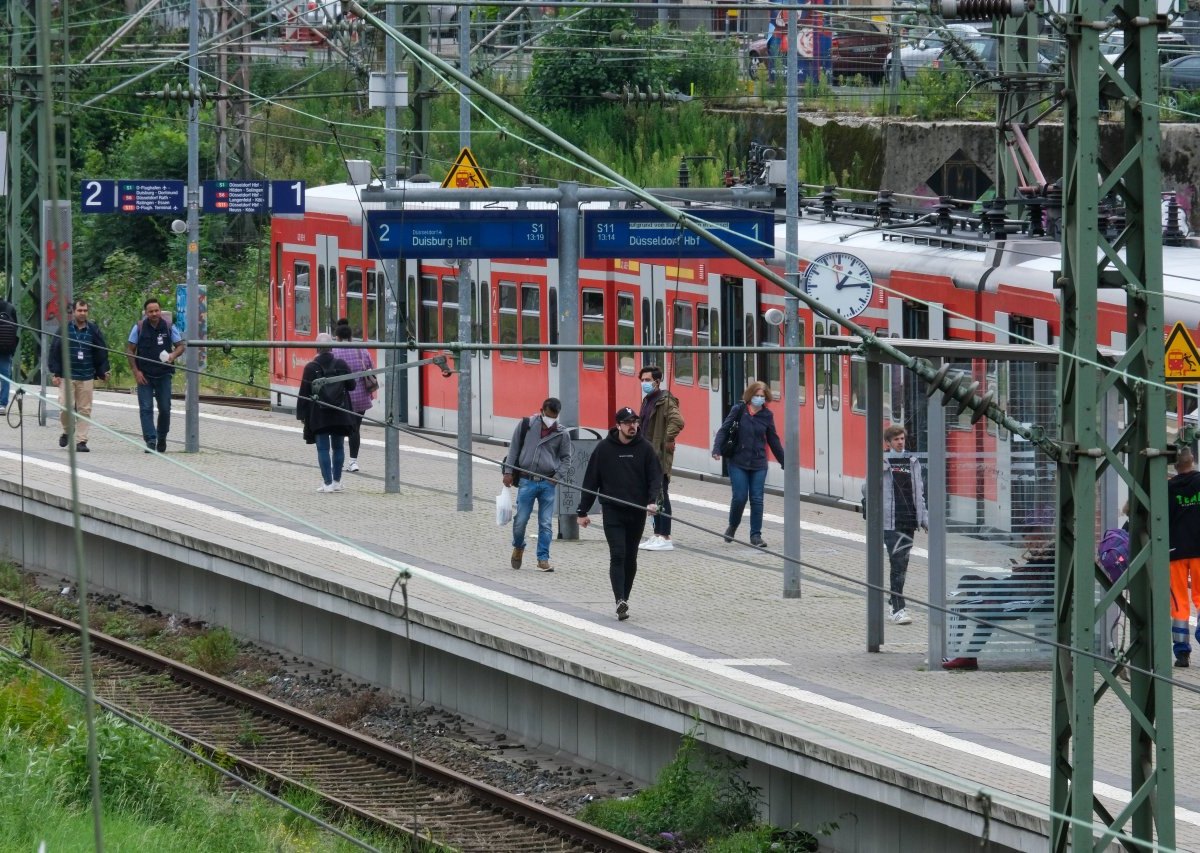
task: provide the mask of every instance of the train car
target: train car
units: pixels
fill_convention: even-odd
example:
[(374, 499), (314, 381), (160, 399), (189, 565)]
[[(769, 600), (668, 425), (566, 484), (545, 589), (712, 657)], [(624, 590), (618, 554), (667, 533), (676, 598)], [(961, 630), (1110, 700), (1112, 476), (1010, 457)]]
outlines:
[[(272, 339), (309, 342), (345, 315), (366, 340), (456, 341), (461, 310), (470, 312), (473, 341), (521, 345), (518, 349), (475, 353), (472, 362), (472, 432), (507, 440), (519, 418), (537, 410), (544, 397), (559, 395), (560, 355), (536, 347), (560, 342), (558, 261), (551, 259), (480, 259), (470, 262), (465, 279), (455, 261), (403, 261), (396, 281), (388, 281), (383, 263), (365, 258), (361, 187), (343, 184), (308, 189), (305, 214), (275, 217), (271, 228)], [(638, 369), (645, 363), (661, 363), (668, 388), (678, 397), (687, 426), (677, 442), (677, 468), (720, 475), (722, 464), (709, 455), (714, 432), (749, 382), (759, 378), (783, 396), (781, 330), (763, 318), (769, 308), (784, 308), (784, 292), (732, 258), (659, 260), (626, 258), (579, 261), (580, 341), (622, 347), (618, 352), (582, 351), (579, 361), (580, 426), (604, 430), (614, 409), (639, 403)], [(837, 252), (837, 263), (868, 272), (874, 283), (855, 321), (881, 336), (988, 343), (1035, 342), (1054, 347), (1060, 338), (1060, 312), (1053, 281), (1061, 263), (1056, 240), (1011, 236), (1000, 244), (969, 230), (937, 235), (931, 229), (874, 227), (874, 219), (848, 209), (833, 222), (808, 214), (799, 225), (802, 280), (809, 264)], [(806, 493), (857, 503), (866, 471), (865, 365), (857, 358), (810, 354), (802, 359), (800, 485)], [(991, 460), (950, 489), (952, 517), (968, 525), (1016, 530), (1036, 507), (1052, 499), (1052, 470), (1037, 462), (1032, 448), (986, 421), (973, 426), (965, 416), (950, 429), (949, 450)], [(1052, 366), (975, 361), (955, 366), (971, 372), (1015, 419), (1031, 423), (1056, 423)], [(408, 378), (403, 408), (408, 425), (449, 432), (457, 429), (457, 382), (436, 366), (424, 366)], [(1200, 248), (1172, 247), (1163, 251), (1168, 318), (1196, 328), (1200, 308), (1188, 298), (1200, 260)], [(885, 385), (887, 419), (906, 425), (918, 451), (927, 449), (924, 390), (911, 374), (895, 368)], [(277, 405), (288, 408), (312, 349), (278, 349), (272, 354), (272, 386)], [(1125, 318), (1122, 292), (1104, 289), (1098, 320), (1099, 344), (1124, 347)], [(842, 332), (838, 324), (802, 305), (799, 314), (804, 344)], [(647, 353), (643, 346), (710, 345), (746, 347), (745, 354)], [(780, 223), (769, 263), (782, 272), (785, 225)], [(773, 467), (768, 482), (782, 485), (782, 471)], [(443, 352), (440, 348), (410, 356), (415, 360)], [(775, 405), (776, 419), (782, 431), (783, 405)]]

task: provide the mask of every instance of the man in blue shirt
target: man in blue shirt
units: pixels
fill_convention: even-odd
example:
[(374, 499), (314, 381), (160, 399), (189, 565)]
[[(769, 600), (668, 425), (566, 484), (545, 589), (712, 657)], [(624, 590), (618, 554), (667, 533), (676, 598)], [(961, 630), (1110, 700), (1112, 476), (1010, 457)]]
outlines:
[[(74, 409), (78, 416), (75, 426), (77, 452), (89, 452), (88, 439), (95, 379), (107, 380), (110, 374), (108, 348), (99, 327), (93, 322), (89, 322), (89, 306), (86, 301), (77, 299), (73, 304), (71, 320), (66, 327), (69, 361), (69, 376)], [(62, 380), (68, 373), (63, 367), (61, 339), (56, 337), (51, 340), (48, 356), (48, 366), (52, 376), (52, 383), (60, 389), (60, 420), (63, 430), (59, 440), (59, 447), (66, 447), (69, 441), (70, 415), (67, 403), (67, 383)]]
[[(144, 302), (144, 317), (131, 329), (126, 348), (127, 357), (136, 382), (141, 425), (147, 453), (156, 450), (161, 453), (166, 451), (166, 439), (170, 426), (171, 387), (175, 363), (184, 351), (185, 345), (179, 332), (162, 314), (160, 303), (155, 297)], [(154, 404), (158, 407), (157, 424), (154, 418)]]

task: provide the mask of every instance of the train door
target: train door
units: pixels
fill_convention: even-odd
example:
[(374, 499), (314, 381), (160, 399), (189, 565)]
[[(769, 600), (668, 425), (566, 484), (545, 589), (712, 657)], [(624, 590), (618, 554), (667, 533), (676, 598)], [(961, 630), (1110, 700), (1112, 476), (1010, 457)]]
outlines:
[[(492, 352), (484, 350), (475, 352), (472, 375), (472, 392), (476, 402), (475, 429), (478, 434), (490, 436), (494, 434), (494, 419), (493, 396), (495, 390), (492, 380)], [(477, 343), (490, 344), (492, 339), (491, 308), (490, 265), (485, 259), (478, 262), (478, 279), (472, 282), (472, 339)]]
[[(421, 273), (419, 261), (412, 260), (405, 263), (401, 269), (400, 276), (401, 281), (396, 283), (397, 311), (393, 319), (396, 324), (396, 340), (409, 338), (420, 341), (423, 330), (418, 328), (419, 308), (419, 298), (418, 283)], [(422, 402), (427, 381), (422, 369), (402, 369), (397, 383), (401, 390), (401, 407), (406, 423), (412, 426), (423, 426), (422, 414)], [(423, 356), (419, 352), (409, 351), (398, 356), (415, 362)]]
[[(818, 494), (842, 497), (842, 382), (843, 360), (841, 356), (818, 353), (815, 357), (815, 381), (813, 407), (814, 475), (813, 492)], [(814, 341), (825, 335), (839, 335), (842, 327), (819, 314), (814, 314)]]
[[(724, 380), (726, 375), (725, 358), (721, 353), (710, 353), (702, 356), (708, 360), (710, 377), (710, 392), (708, 396), (706, 431), (706, 435), (713, 436), (722, 421), (726, 410), (723, 405), (729, 383)], [(710, 342), (712, 346), (721, 346), (728, 341), (727, 331), (722, 324), (722, 317), (728, 314), (723, 304), (723, 276), (713, 274), (708, 277), (708, 293)], [(706, 453), (704, 458), (710, 470), (719, 472), (721, 463), (710, 459)]]
[(340, 310), (340, 304), (338, 296), (339, 274), (338, 253), (338, 242), (336, 237), (327, 235), (318, 235), (316, 239), (317, 257), (317, 298), (318, 312), (316, 333), (333, 333)]
[(722, 313), (720, 331), (720, 336), (725, 345), (746, 351), (722, 353), (722, 372), (725, 388), (721, 396), (722, 414), (726, 412), (740, 401), (746, 387), (754, 376), (755, 368), (755, 356), (749, 350), (756, 345), (757, 286), (755, 280), (726, 276), (722, 280), (720, 305)]

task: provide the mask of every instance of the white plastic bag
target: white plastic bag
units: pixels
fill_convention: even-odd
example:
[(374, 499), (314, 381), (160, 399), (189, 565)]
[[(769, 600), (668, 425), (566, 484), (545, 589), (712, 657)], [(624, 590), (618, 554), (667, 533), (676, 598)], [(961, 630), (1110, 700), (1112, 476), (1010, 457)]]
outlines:
[(507, 487), (503, 487), (496, 498), (496, 523), (499, 527), (511, 523), (513, 516), (513, 504), (511, 494), (511, 490)]

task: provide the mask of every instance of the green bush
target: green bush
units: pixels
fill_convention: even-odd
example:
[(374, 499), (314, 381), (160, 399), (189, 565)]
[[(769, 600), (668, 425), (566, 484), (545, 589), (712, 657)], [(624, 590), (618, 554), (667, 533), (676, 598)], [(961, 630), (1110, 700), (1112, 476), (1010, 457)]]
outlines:
[(187, 660), (188, 664), (215, 675), (223, 675), (231, 670), (239, 654), (237, 640), (225, 628), (217, 628), (192, 639)]
[(11, 597), (20, 595), (25, 589), (25, 582), (16, 565), (10, 562), (0, 562), (0, 595)]

